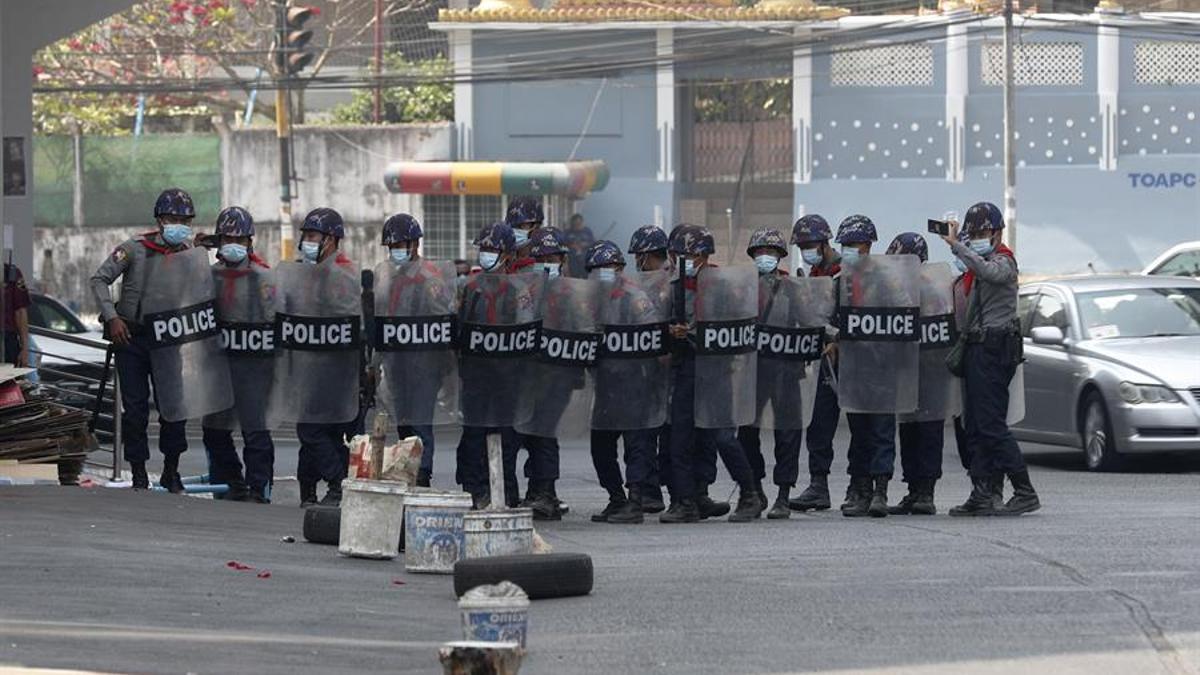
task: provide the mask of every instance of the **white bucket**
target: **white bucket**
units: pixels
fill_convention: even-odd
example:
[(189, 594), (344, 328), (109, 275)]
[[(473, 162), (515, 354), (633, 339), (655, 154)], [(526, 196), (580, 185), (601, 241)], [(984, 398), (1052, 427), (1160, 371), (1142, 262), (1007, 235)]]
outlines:
[(379, 559), (394, 559), (398, 554), (398, 547), (403, 519), (403, 503), (406, 486), (401, 483), (386, 481), (344, 480), (338, 552), (344, 556)]
[(465, 554), (466, 559), (533, 553), (533, 525), (532, 510), (527, 507), (494, 512), (486, 511), (468, 513), (464, 518)]
[[(464, 640), (490, 642), (516, 642), (525, 648), (528, 628), (528, 613), (530, 602), (522, 590), (510, 582), (503, 582), (496, 586), (478, 587), (467, 592), (459, 602), (463, 624)], [(497, 597), (488, 597), (476, 592), (498, 589), (502, 587), (509, 589), (513, 594)]]
[(404, 507), (405, 547), (405, 569), (410, 572), (452, 574), (454, 564), (463, 557), (465, 547), (463, 525), (465, 516), (472, 507), (471, 494), (459, 492), (432, 492), (428, 493), (413, 493), (406, 496)]

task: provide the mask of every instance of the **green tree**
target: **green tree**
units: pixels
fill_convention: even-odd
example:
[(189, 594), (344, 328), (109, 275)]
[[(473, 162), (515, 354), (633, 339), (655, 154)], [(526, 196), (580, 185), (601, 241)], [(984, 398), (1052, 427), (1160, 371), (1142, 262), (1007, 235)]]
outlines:
[[(385, 57), (384, 78), (393, 77), (411, 80), (413, 84), (385, 87), (382, 94), (381, 123), (404, 123), (449, 121), (453, 119), (454, 109), (453, 85), (446, 80), (451, 66), (444, 57), (420, 61), (409, 61), (401, 54), (392, 54)], [(351, 101), (336, 107), (331, 111), (331, 121), (336, 124), (368, 124), (374, 122), (374, 89), (361, 89), (355, 91)]]

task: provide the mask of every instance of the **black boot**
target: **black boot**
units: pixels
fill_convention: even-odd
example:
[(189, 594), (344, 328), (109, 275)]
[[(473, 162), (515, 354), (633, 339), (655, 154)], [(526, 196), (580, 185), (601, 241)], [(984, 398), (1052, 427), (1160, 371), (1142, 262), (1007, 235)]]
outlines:
[(916, 515), (936, 515), (937, 511), (934, 501), (934, 488), (936, 481), (931, 479), (929, 480), (923, 480), (918, 482), (918, 489), (915, 502), (911, 505), (911, 514)]
[(989, 481), (994, 508), (997, 512), (1005, 507), (1003, 495), (1004, 483), (1004, 473), (997, 473), (990, 476)]
[(611, 515), (625, 507), (629, 500), (627, 498), (623, 490), (611, 490), (609, 501), (605, 508), (600, 512), (594, 514), (590, 517), (592, 522), (601, 523), (608, 522)]
[(558, 501), (554, 496), (549, 485), (539, 482), (530, 486), (525, 505), (533, 511), (533, 519), (540, 521), (557, 521), (562, 519), (562, 513), (559, 508)]
[(146, 471), (145, 462), (130, 462), (130, 468), (132, 476), (132, 488), (135, 490), (149, 490), (148, 476)]
[(779, 486), (777, 498), (767, 515), (767, 519), (786, 519), (790, 518), (790, 510), (789, 500), (790, 486)]
[(654, 489), (647, 489), (639, 490), (639, 495), (641, 502), (643, 513), (652, 514), (660, 513), (666, 509), (660, 487), (654, 485)]
[(427, 471), (423, 470), (419, 470), (416, 479), (416, 487), (431, 487), (431, 474)]
[(754, 486), (757, 493), (762, 496), (761, 505), (762, 511), (766, 511), (770, 506), (765, 493), (761, 480), (755, 480)]
[(701, 485), (696, 488), (696, 497), (695, 501), (699, 514), (701, 520), (724, 516), (730, 512), (730, 506), (729, 502), (716, 502), (709, 497), (707, 485)]
[(913, 506), (919, 498), (919, 481), (914, 480), (908, 482), (908, 492), (896, 505), (888, 507), (888, 515), (909, 515), (913, 513)]
[(225, 500), (242, 502), (251, 500), (250, 489), (241, 477), (236, 477), (227, 481), (228, 489), (224, 496)]
[(479, 511), (488, 508), (491, 502), (489, 494), (482, 492), (478, 493), (471, 493), (472, 501), (472, 510)]
[(1037, 494), (1033, 487), (1027, 469), (1016, 473), (1008, 474), (1009, 479), (1013, 486), (1013, 495), (1002, 509), (997, 511), (997, 515), (1008, 516), (1015, 516), (1040, 510), (1040, 502)]
[(185, 489), (178, 471), (178, 457), (164, 457), (163, 473), (160, 479), (159, 484), (169, 492), (173, 494), (185, 494)]
[(328, 482), (328, 487), (325, 495), (319, 503), (324, 506), (340, 506), (342, 498), (342, 484), (341, 480), (337, 480)]
[(873, 493), (868, 512), (871, 517), (885, 517), (888, 515), (887, 494), (887, 487), (890, 480), (890, 476), (884, 475), (877, 475), (873, 477)]
[(659, 518), (660, 522), (668, 524), (689, 523), (697, 523), (700, 519), (700, 514), (696, 501), (690, 498), (680, 498), (673, 501), (667, 511), (661, 514)]
[(318, 500), (317, 493), (317, 486), (316, 482), (302, 482), (300, 484), (300, 506), (303, 508), (317, 504)]
[(993, 479), (989, 477), (972, 477), (973, 490), (967, 500), (961, 505), (953, 507), (949, 510), (949, 515), (958, 517), (973, 516), (989, 516), (996, 515), (997, 511), (994, 504), (993, 495)]
[(748, 522), (758, 519), (765, 509), (766, 497), (754, 484), (741, 486), (737, 507), (727, 520), (731, 522)]
[(809, 486), (796, 498), (789, 501), (789, 508), (799, 511), (816, 510), (828, 510), (831, 506), (831, 501), (829, 493), (827, 475), (811, 475)]
[(844, 517), (860, 517), (867, 516), (871, 506), (873, 495), (873, 487), (872, 480), (869, 476), (851, 477), (847, 492), (846, 502), (840, 507)]
[(623, 505), (608, 517), (607, 522), (611, 524), (639, 524), (644, 522), (644, 509), (641, 496), (635, 488), (631, 488), (629, 494), (628, 498)]

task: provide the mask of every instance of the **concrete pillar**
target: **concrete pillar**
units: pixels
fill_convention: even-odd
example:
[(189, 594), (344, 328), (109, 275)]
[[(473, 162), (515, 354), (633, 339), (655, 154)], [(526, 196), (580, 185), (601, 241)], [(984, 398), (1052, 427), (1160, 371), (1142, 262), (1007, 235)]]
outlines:
[[(812, 179), (812, 67), (811, 49), (807, 47), (793, 49), (792, 80), (792, 117), (794, 162), (793, 183), (798, 184), (809, 184)], [(812, 32), (808, 27), (795, 28), (797, 43), (805, 43)]]
[(454, 88), (455, 137), (454, 142), (456, 160), (469, 160), (474, 157), (473, 138), (473, 85), (469, 80), (472, 70), (472, 32), (468, 29), (454, 29), (448, 34), (454, 71), (456, 77)]
[[(946, 180), (952, 182), (963, 182), (965, 175), (965, 131), (966, 101), (969, 91), (968, 68), (969, 58), (967, 30), (966, 24), (952, 24), (947, 26), (946, 55), (945, 125), (948, 135), (948, 146), (946, 168)], [(969, 10), (956, 10), (950, 14), (959, 15), (971, 12)]]
[(1114, 25), (1110, 16), (1121, 13), (1120, 8), (1114, 6), (1108, 9), (1096, 9), (1100, 21), (1097, 38), (1097, 74), (1098, 111), (1102, 122), (1102, 150), (1099, 160), (1099, 168), (1103, 171), (1116, 171), (1119, 144), (1118, 133), (1119, 128), (1118, 121), (1120, 70), (1120, 39), (1118, 26)]
[(673, 28), (659, 28), (656, 33), (656, 125), (659, 147), (656, 177), (659, 182), (674, 182), (676, 174), (675, 160), (677, 156), (676, 139), (676, 94), (675, 90)]

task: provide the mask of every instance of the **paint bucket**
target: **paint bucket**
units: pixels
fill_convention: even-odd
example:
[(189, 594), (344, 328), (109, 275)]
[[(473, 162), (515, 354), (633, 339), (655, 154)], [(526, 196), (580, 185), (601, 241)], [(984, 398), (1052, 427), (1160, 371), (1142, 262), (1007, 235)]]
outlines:
[(425, 573), (452, 574), (454, 564), (463, 557), (465, 547), (463, 525), (465, 516), (472, 506), (471, 494), (460, 492), (408, 493), (404, 503), (405, 553), (405, 567), (408, 572)]
[(464, 519), (465, 553), (464, 558), (468, 559), (508, 555), (529, 554), (533, 553), (533, 525), (532, 510), (527, 507), (494, 512), (488, 511), (467, 513)]
[(401, 483), (386, 481), (344, 480), (338, 551), (344, 556), (378, 559), (394, 559), (398, 554), (398, 547), (403, 521), (403, 504), (406, 486)]
[(530, 601), (522, 589), (511, 582), (505, 581), (495, 585), (479, 586), (468, 591), (459, 601), (463, 624), (464, 640), (490, 642), (516, 642), (525, 648), (528, 625), (528, 612)]

